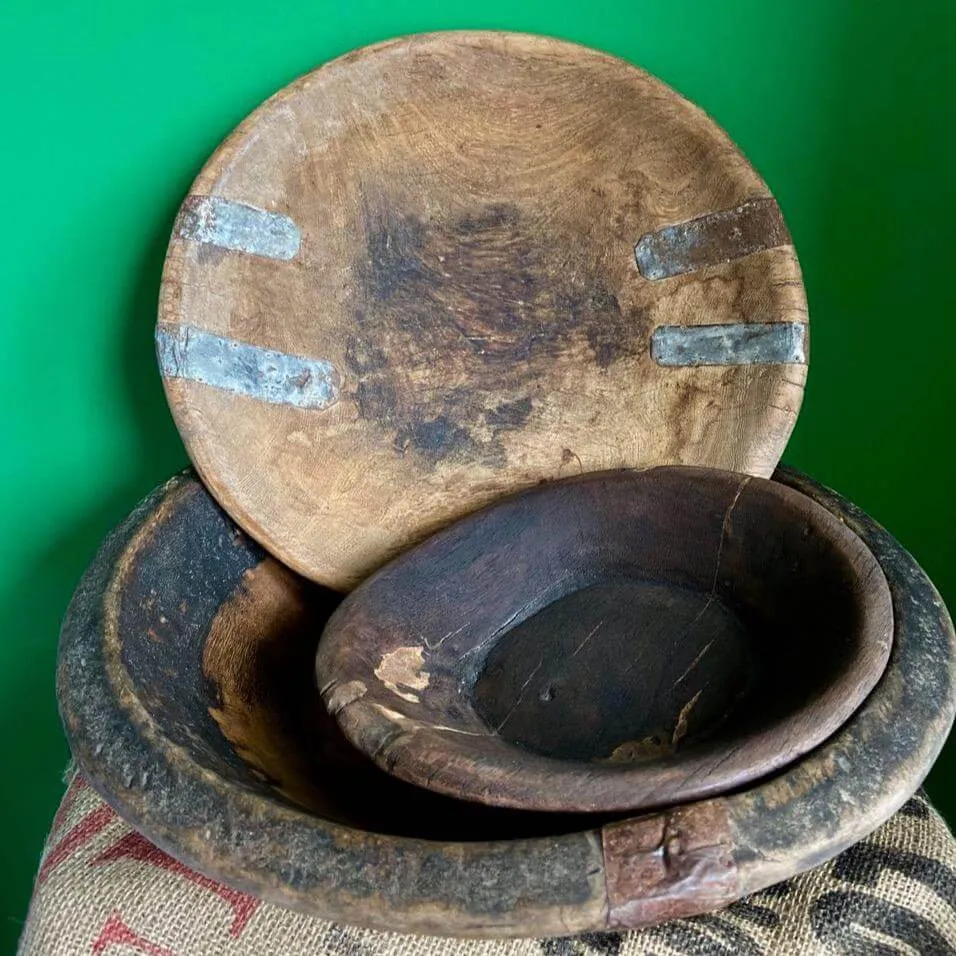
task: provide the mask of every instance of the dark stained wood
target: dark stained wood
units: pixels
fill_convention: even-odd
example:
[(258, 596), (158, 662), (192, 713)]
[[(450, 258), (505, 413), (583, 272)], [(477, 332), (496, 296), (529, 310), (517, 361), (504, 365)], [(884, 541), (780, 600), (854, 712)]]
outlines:
[[(510, 491), (583, 471), (693, 463), (769, 476), (786, 444), (800, 406), (806, 373), (806, 305), (800, 270), (779, 210), (766, 185), (720, 129), (701, 111), (642, 70), (602, 53), (548, 38), (486, 32), (452, 32), (399, 39), (354, 52), (298, 80), (258, 109), (212, 156), (185, 201), (169, 248), (160, 301), (159, 349), (169, 403), (191, 458), (214, 495), (239, 524), (290, 567), (330, 587), (347, 590), (412, 542)], [(672, 338), (701, 324), (727, 326), (728, 336), (703, 364)], [(766, 340), (767, 323), (783, 328), (792, 347), (754, 347), (748, 329)], [(662, 365), (650, 347), (662, 328), (671, 346)]]
[(705, 912), (823, 861), (881, 824), (914, 792), (938, 753), (956, 711), (955, 634), (938, 594), (910, 556), (882, 529), (839, 497), (791, 471), (779, 480), (821, 504), (862, 537), (882, 567), (893, 595), (895, 631), (889, 668), (865, 702), (826, 743), (770, 778), (730, 794), (630, 820), (534, 813), (460, 803), (408, 785), (384, 773), (343, 742), (308, 673), (320, 627), (339, 599), (281, 568), (232, 524), (192, 475), (181, 475), (153, 494), (108, 538), (78, 588), (63, 626), (58, 665), (58, 700), (71, 748), (85, 777), (123, 817), (173, 856), (223, 883), (330, 919), (388, 930), (472, 936), (538, 936), (640, 926), (673, 915)]
[(625, 578), (587, 585), (552, 602), (504, 634), (492, 645), (470, 694), (476, 713), (498, 736), (532, 752), (563, 760), (604, 763), (621, 766), (686, 749), (703, 740), (732, 735), (734, 715), (747, 708), (760, 680), (761, 650), (738, 617), (718, 597), (688, 588)]
[(384, 768), (404, 779), (456, 797), (505, 806), (554, 811), (610, 811), (646, 809), (682, 802), (739, 787), (795, 760), (839, 728), (877, 683), (889, 655), (893, 625), (889, 589), (879, 566), (858, 536), (809, 498), (768, 480), (713, 470), (674, 467), (591, 475), (540, 486), (470, 516), (392, 562), (349, 595), (326, 627), (316, 662), (319, 687), (348, 738)]

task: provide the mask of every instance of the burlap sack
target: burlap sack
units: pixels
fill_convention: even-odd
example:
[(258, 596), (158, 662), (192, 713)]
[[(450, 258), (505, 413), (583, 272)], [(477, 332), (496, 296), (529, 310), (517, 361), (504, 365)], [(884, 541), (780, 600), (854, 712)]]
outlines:
[(717, 915), (677, 921), (645, 931), (586, 935), (578, 938), (505, 941), (464, 941), (379, 933), (344, 927), (271, 905), (207, 879), (173, 860), (128, 826), (76, 776), (67, 791), (46, 845), (20, 947), (20, 956), (72, 956), (76, 954), (145, 954), (149, 956), (417, 956), (672, 956), (850, 954), (956, 954), (956, 846), (946, 825), (920, 794), (880, 830), (827, 865), (735, 904)]

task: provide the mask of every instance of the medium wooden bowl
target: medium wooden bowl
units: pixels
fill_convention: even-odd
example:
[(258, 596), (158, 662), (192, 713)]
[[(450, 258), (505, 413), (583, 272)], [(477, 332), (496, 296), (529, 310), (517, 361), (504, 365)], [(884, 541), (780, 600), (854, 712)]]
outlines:
[(778, 483), (716, 470), (672, 467), (600, 474), (539, 486), (465, 518), (389, 564), (351, 594), (328, 623), (317, 656), (318, 686), (348, 739), (392, 774), (449, 795), (497, 805), (552, 811), (635, 810), (684, 802), (739, 787), (793, 761), (836, 732), (871, 691), (888, 660), (893, 628), (890, 590), (876, 560), (856, 534), (812, 499)]
[(334, 920), (389, 930), (472, 936), (542, 936), (641, 926), (671, 917), (709, 911), (822, 862), (880, 825), (915, 791), (944, 742), (956, 707), (953, 628), (938, 595), (914, 561), (889, 535), (844, 500), (803, 477), (784, 471), (779, 480), (816, 501), (863, 538), (886, 574), (894, 605), (894, 636), (888, 669), (862, 706), (819, 748), (767, 779), (729, 794), (635, 818), (534, 813), (456, 802), (387, 775), (345, 743), (313, 684), (312, 667), (320, 631), (338, 597), (307, 583), (267, 557), (221, 512), (193, 475), (178, 476), (152, 495), (108, 538), (83, 579), (64, 622), (58, 663), (58, 697), (67, 735), (82, 773), (118, 813), (174, 857), (226, 884)]

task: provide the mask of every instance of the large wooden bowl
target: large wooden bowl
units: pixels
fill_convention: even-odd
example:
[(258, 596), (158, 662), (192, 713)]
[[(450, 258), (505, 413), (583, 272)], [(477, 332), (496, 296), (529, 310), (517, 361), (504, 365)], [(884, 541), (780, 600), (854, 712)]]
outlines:
[(582, 471), (692, 463), (766, 476), (775, 468), (800, 409), (808, 357), (806, 299), (791, 238), (768, 187), (712, 119), (655, 78), (607, 54), (550, 38), (478, 31), (404, 37), (355, 51), (299, 79), (263, 104), (217, 150), (195, 181), (176, 221), (163, 276), (156, 344), (169, 402), (191, 458), (213, 495), (244, 529), (293, 569), (329, 587), (349, 590), (392, 555), (456, 518), (517, 489)]
[(317, 658), (318, 687), (349, 740), (384, 768), (409, 781), (454, 796), (503, 806), (554, 811), (636, 810), (680, 803), (728, 791), (790, 763), (834, 733), (873, 689), (888, 660), (893, 629), (891, 596), (880, 566), (856, 533), (811, 498), (779, 483), (712, 469), (665, 467), (639, 472), (599, 473), (540, 486), (490, 506), (438, 533), (376, 573), (349, 596), (326, 627)]
[(93, 786), (121, 815), (169, 853), (209, 876), (267, 899), (337, 920), (384, 929), (471, 936), (563, 935), (590, 930), (633, 927), (713, 909), (818, 864), (867, 834), (900, 807), (921, 781), (945, 740), (956, 708), (953, 628), (937, 593), (911, 557), (880, 527), (839, 497), (797, 474), (783, 472), (779, 481), (815, 500), (862, 537), (886, 575), (893, 601), (894, 636), (888, 669), (862, 706), (823, 744), (778, 774), (742, 790), (638, 817), (578, 817), (491, 808), (443, 797), (392, 778), (344, 743), (313, 682), (312, 665), (321, 629), (337, 598), (285, 570), (236, 528), (192, 475), (178, 476), (153, 494), (108, 538), (80, 585), (62, 628), (57, 695), (75, 758)]

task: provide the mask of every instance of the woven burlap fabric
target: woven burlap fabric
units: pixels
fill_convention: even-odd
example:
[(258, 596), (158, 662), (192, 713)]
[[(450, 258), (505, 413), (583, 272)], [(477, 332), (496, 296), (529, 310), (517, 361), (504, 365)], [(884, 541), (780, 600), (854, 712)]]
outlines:
[(716, 915), (676, 921), (646, 931), (587, 935), (573, 939), (468, 941), (379, 933), (345, 927), (271, 905), (220, 885), (175, 862), (123, 822), (77, 777), (71, 782), (46, 845), (20, 947), (20, 956), (72, 956), (78, 954), (169, 956), (551, 956), (673, 956), (849, 954), (956, 954), (956, 846), (946, 825), (920, 794), (876, 833), (821, 868), (742, 901)]

